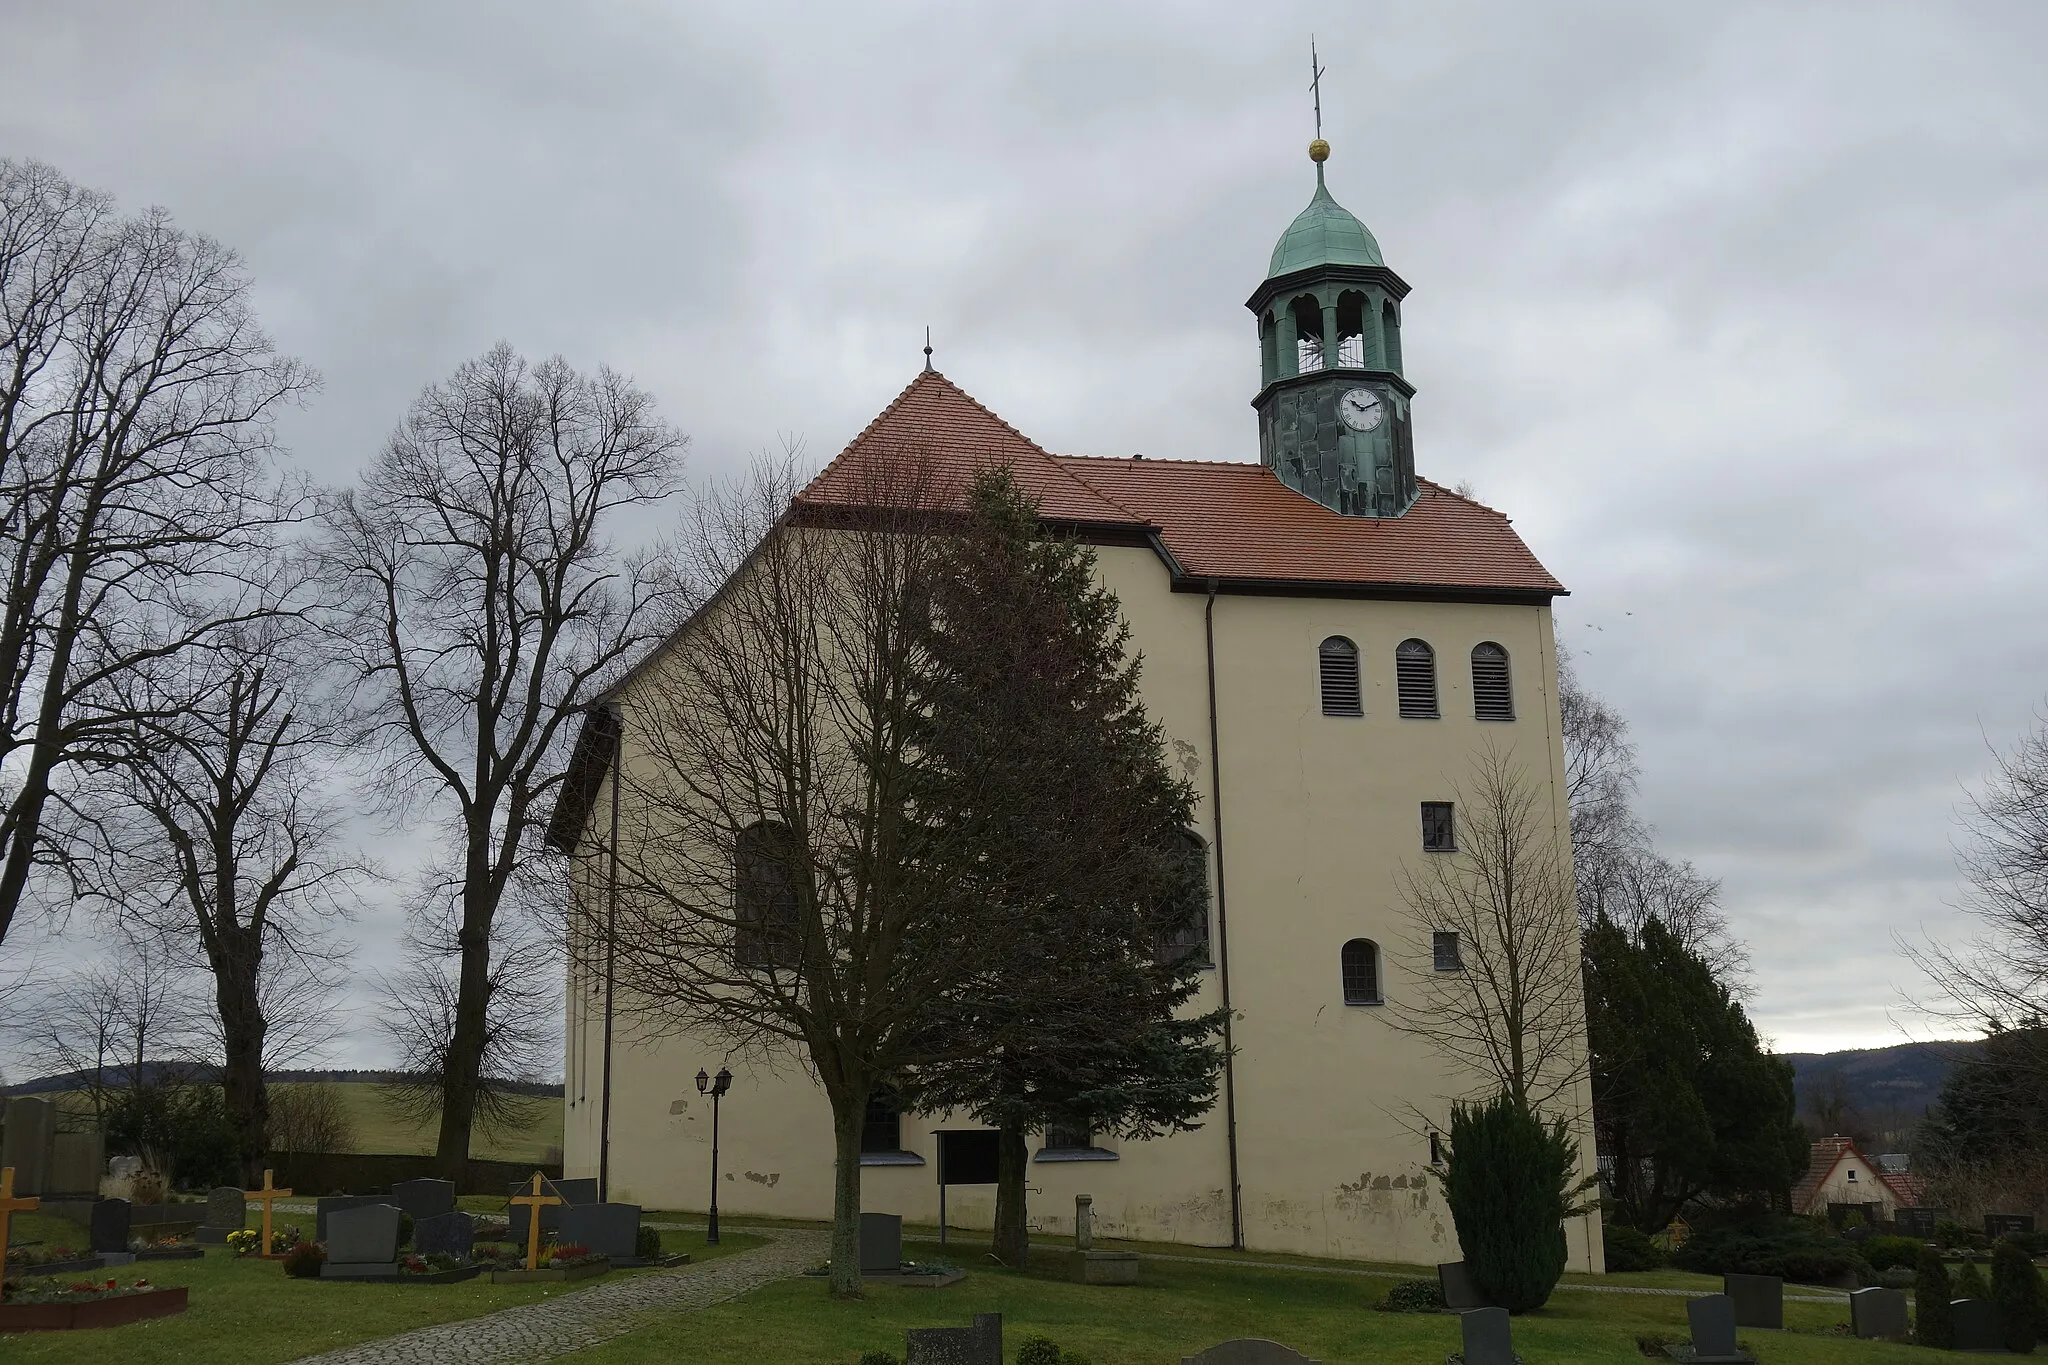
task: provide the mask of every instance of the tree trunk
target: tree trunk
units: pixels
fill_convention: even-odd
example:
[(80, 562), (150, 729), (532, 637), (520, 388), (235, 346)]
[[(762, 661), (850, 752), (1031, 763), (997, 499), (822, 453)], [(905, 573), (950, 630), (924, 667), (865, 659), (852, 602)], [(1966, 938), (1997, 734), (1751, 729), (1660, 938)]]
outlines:
[(441, 1119), (437, 1143), (437, 1166), (443, 1179), (454, 1181), (458, 1190), (466, 1188), (466, 1171), (487, 1036), (487, 1017), (490, 990), (488, 913), (482, 916), (483, 927), (472, 927), (478, 917), (472, 912), (458, 938), (462, 952), (454, 1025), (443, 1062)]
[(861, 1204), (861, 1144), (867, 1100), (863, 1094), (856, 1102), (852, 1097), (833, 1096), (835, 1144), (834, 1209), (830, 1254), (829, 1289), (833, 1297), (860, 1298), (863, 1294), (859, 1248)]
[(1018, 1122), (1009, 1119), (999, 1129), (997, 1200), (992, 1251), (999, 1262), (1013, 1269), (1024, 1270), (1028, 1257), (1028, 1230), (1026, 1212), (1026, 1181), (1028, 1162), (1025, 1130)]
[(257, 984), (260, 967), (260, 947), (238, 944), (226, 949), (215, 964), (217, 1001), (224, 1045), (223, 1092), (230, 1121), (236, 1133), (239, 1165), (246, 1187), (260, 1186), (267, 1150), (268, 1095), (263, 1069), (263, 1054), (267, 1023), (262, 1013)]

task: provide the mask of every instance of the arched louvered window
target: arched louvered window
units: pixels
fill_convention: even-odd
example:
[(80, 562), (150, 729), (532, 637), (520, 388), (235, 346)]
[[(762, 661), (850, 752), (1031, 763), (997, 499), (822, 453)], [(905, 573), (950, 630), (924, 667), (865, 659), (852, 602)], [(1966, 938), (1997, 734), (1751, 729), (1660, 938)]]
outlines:
[(1362, 716), (1359, 653), (1357, 646), (1348, 638), (1333, 636), (1324, 640), (1319, 647), (1320, 692), (1323, 715)]
[(794, 837), (786, 825), (763, 820), (741, 830), (735, 840), (735, 961), (738, 966), (790, 968), (799, 965), (801, 958), (798, 870)]
[(1185, 881), (1183, 893), (1167, 906), (1167, 923), (1160, 937), (1158, 955), (1161, 962), (1178, 963), (1192, 954), (1202, 964), (1210, 964), (1208, 845), (1199, 835), (1183, 830), (1180, 835)]
[(1484, 642), (1474, 647), (1471, 657), (1472, 683), (1475, 719), (1485, 721), (1513, 721), (1514, 713), (1507, 651), (1495, 642)]
[(1434, 651), (1425, 641), (1412, 638), (1401, 643), (1396, 650), (1397, 685), (1400, 716), (1404, 718), (1435, 718), (1439, 715)]
[(1354, 939), (1344, 944), (1341, 953), (1341, 968), (1345, 1004), (1383, 1004), (1380, 986), (1379, 951), (1376, 944), (1367, 939)]

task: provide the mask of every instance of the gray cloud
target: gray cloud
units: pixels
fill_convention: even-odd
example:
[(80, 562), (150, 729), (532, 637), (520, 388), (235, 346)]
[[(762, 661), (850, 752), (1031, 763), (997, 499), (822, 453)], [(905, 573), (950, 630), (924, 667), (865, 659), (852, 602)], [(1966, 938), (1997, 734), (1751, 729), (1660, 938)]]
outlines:
[(0, 4), (0, 154), (40, 156), (131, 204), (159, 203), (247, 254), (268, 325), (328, 381), (287, 434), (305, 464), (337, 482), (361, 465), (418, 389), (495, 340), (633, 372), (694, 437), (698, 473), (726, 471), (788, 433), (829, 454), (909, 380), (928, 322), (948, 373), (1056, 450), (1252, 459), (1256, 358), (1243, 301), (1308, 190), (1305, 34), (1315, 29), (1326, 60), (1331, 183), (1413, 285), (1405, 331), (1425, 473), (1476, 482), (1574, 592), (1558, 616), (1588, 680), (1632, 718), (1645, 766), (1645, 804), (1670, 849), (1726, 880), (1732, 919), (1755, 946), (1758, 1020), (1787, 1046), (1883, 1040), (1898, 993), (1917, 987), (1891, 935), (1956, 931), (1952, 808), (2048, 689), (2043, 385), (2048, 98), (2035, 70), (2048, 25), (2040, 6), (1463, 4), (1422, 7), (1044, 6), (27, 4)]

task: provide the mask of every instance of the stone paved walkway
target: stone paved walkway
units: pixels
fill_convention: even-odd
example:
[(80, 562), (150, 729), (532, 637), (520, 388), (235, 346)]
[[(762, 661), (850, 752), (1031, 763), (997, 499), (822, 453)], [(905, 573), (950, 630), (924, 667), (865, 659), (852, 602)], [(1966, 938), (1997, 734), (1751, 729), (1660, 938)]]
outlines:
[(827, 1258), (830, 1234), (810, 1230), (750, 1228), (749, 1233), (770, 1239), (766, 1245), (697, 1266), (639, 1272), (480, 1317), (448, 1322), (303, 1358), (292, 1365), (488, 1365), (546, 1360), (590, 1347), (632, 1331), (658, 1315), (696, 1310), (720, 1303), (774, 1281), (793, 1276)]

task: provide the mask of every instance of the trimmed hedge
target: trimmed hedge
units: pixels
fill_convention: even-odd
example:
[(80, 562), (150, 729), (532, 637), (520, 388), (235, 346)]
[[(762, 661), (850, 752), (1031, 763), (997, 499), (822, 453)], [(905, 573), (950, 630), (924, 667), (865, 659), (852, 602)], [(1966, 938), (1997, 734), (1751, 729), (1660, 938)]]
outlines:
[(1873, 1271), (1880, 1272), (1896, 1268), (1911, 1268), (1917, 1265), (1924, 1243), (1914, 1237), (1881, 1235), (1870, 1237), (1862, 1243), (1861, 1251)]
[(1664, 1253), (1640, 1230), (1624, 1224), (1605, 1224), (1603, 1228), (1606, 1270), (1611, 1273), (1624, 1273), (1654, 1270), (1666, 1264)]
[(1784, 1218), (1709, 1228), (1697, 1231), (1670, 1259), (1680, 1269), (1709, 1274), (1736, 1273), (1770, 1275), (1794, 1282), (1826, 1284), (1853, 1273), (1861, 1283), (1874, 1278), (1869, 1264), (1853, 1245), (1818, 1228), (1808, 1219)]

